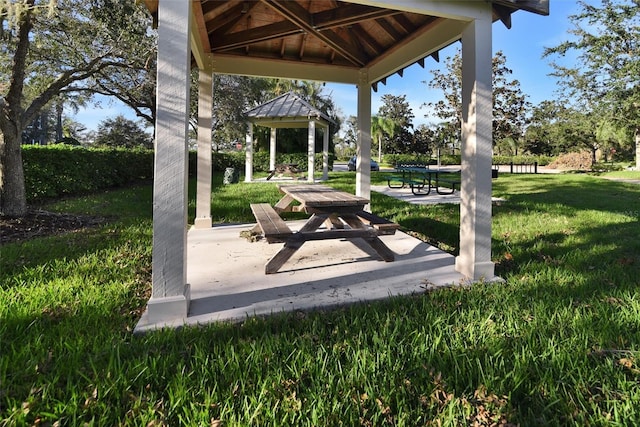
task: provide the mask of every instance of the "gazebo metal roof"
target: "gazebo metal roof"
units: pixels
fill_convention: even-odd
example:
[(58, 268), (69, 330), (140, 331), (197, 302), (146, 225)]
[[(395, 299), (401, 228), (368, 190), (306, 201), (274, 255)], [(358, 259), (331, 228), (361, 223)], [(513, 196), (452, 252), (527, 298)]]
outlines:
[(306, 127), (309, 120), (313, 119), (324, 122), (335, 124), (332, 119), (293, 92), (288, 92), (245, 112), (245, 115), (249, 121), (257, 124), (275, 128), (282, 127), (290, 128), (297, 127)]

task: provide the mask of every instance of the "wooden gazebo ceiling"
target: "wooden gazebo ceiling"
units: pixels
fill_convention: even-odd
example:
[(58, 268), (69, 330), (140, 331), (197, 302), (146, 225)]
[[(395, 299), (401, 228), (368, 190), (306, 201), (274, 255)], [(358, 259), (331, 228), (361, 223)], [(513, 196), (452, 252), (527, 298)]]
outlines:
[[(194, 0), (193, 11), (203, 51), (218, 55), (289, 62), (293, 64), (322, 64), (357, 69), (367, 68), (401, 48), (405, 44), (429, 32), (446, 18), (335, 0)], [(494, 19), (500, 19), (509, 27), (511, 12), (521, 9), (548, 15), (548, 0), (493, 0)], [(146, 0), (148, 9), (155, 15), (158, 0)], [(437, 50), (427, 54), (437, 56)], [(413, 62), (423, 62), (424, 56)], [(392, 72), (403, 73), (401, 68)]]
[(252, 2), (233, 0), (228, 2), (204, 1), (202, 6), (211, 52), (235, 55), (250, 55), (256, 57), (313, 63), (322, 63), (361, 68), (367, 65), (409, 36), (426, 27), (438, 18), (355, 4), (344, 4), (334, 0), (325, 1), (319, 0), (299, 2), (288, 0), (279, 0)]

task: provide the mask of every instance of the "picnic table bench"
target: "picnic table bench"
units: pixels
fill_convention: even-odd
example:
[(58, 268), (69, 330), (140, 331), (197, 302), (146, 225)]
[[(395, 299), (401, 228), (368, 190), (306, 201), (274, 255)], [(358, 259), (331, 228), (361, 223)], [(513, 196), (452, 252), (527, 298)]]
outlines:
[(284, 242), (293, 232), (275, 209), (268, 203), (249, 204), (257, 222), (256, 225), (252, 231), (261, 233), (269, 243)]
[[(449, 172), (445, 174), (437, 173), (435, 179), (435, 186), (437, 194), (445, 195), (452, 194), (456, 191), (456, 186), (460, 189), (461, 180), (458, 175), (455, 175), (456, 172)], [(441, 190), (441, 188), (447, 188), (441, 186), (440, 183), (450, 184), (450, 190)]]

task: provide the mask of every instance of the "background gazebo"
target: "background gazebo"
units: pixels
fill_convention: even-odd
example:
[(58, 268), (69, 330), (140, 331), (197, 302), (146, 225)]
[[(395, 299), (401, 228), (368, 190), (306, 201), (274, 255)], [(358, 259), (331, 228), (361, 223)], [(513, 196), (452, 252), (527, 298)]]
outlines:
[(245, 112), (248, 122), (248, 131), (246, 137), (246, 151), (245, 182), (251, 182), (253, 178), (253, 126), (258, 125), (270, 128), (270, 143), (269, 148), (270, 152), (269, 169), (274, 171), (276, 163), (277, 142), (276, 138), (277, 128), (308, 128), (308, 169), (307, 180), (314, 183), (315, 145), (316, 125), (323, 129), (323, 180), (328, 179), (328, 157), (330, 124), (336, 124), (328, 116), (308, 103), (293, 92), (289, 92)]

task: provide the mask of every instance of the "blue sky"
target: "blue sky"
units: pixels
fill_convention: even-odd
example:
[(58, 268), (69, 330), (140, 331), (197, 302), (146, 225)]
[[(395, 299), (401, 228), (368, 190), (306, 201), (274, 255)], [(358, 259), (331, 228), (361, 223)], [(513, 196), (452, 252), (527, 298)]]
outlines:
[[(553, 47), (570, 38), (567, 30), (572, 26), (567, 17), (580, 11), (576, 0), (550, 0), (550, 16), (542, 16), (522, 11), (512, 14), (512, 29), (508, 29), (499, 21), (493, 24), (493, 52), (501, 51), (505, 54), (507, 67), (514, 71), (510, 78), (519, 80), (523, 92), (528, 95), (528, 100), (535, 105), (544, 100), (553, 99), (556, 88), (556, 79), (547, 75), (552, 71), (549, 58), (541, 58), (545, 47)], [(441, 93), (429, 89), (423, 81), (428, 80), (433, 76), (429, 70), (443, 67), (446, 57), (454, 55), (461, 43), (456, 43), (440, 52), (440, 63), (436, 63), (432, 58), (425, 59), (425, 69), (416, 64), (405, 69), (403, 78), (396, 74), (388, 78), (386, 85), (378, 84), (378, 91), (372, 93), (372, 114), (376, 114), (381, 104), (380, 99), (384, 94), (405, 95), (413, 111), (415, 117), (413, 122), (415, 126), (429, 122), (425, 115), (428, 111), (420, 106), (426, 102), (434, 101), (440, 98)], [(103, 99), (99, 107), (91, 107), (81, 111), (73, 118), (90, 129), (96, 129), (101, 121), (122, 114), (131, 119), (137, 119), (131, 110), (120, 103)], [(354, 85), (335, 84), (327, 83), (324, 93), (333, 97), (345, 117), (356, 114), (357, 106), (357, 89)], [(595, 0), (587, 0), (589, 4), (600, 3)]]
[[(545, 47), (554, 47), (571, 38), (567, 31), (572, 25), (567, 17), (580, 11), (577, 2), (573, 0), (550, 0), (550, 16), (542, 16), (522, 11), (512, 14), (512, 29), (507, 29), (500, 21), (493, 23), (493, 52), (501, 51), (505, 54), (507, 67), (514, 71), (510, 78), (519, 80), (523, 93), (528, 94), (528, 100), (535, 105), (545, 100), (553, 99), (556, 88), (556, 79), (547, 75), (553, 71), (550, 65), (550, 58), (541, 58)], [(444, 63), (446, 58), (454, 55), (462, 45), (458, 42), (440, 51), (440, 64), (431, 58), (425, 59), (425, 69), (416, 64), (404, 70), (403, 78), (396, 74), (388, 78), (386, 85), (378, 84), (378, 91), (372, 93), (372, 114), (377, 114), (379, 108), (382, 104), (380, 98), (387, 93), (396, 96), (405, 95), (414, 113), (414, 126), (427, 123), (432, 119), (424, 118), (428, 110), (420, 106), (426, 102), (437, 101), (443, 94), (438, 91), (430, 90), (425, 82), (432, 78), (431, 69), (444, 69)], [(344, 116), (356, 115), (357, 105), (357, 90), (355, 86), (349, 85), (328, 83), (325, 87), (326, 94), (331, 94), (342, 110)], [(590, 0), (586, 2), (593, 5), (596, 0)]]

